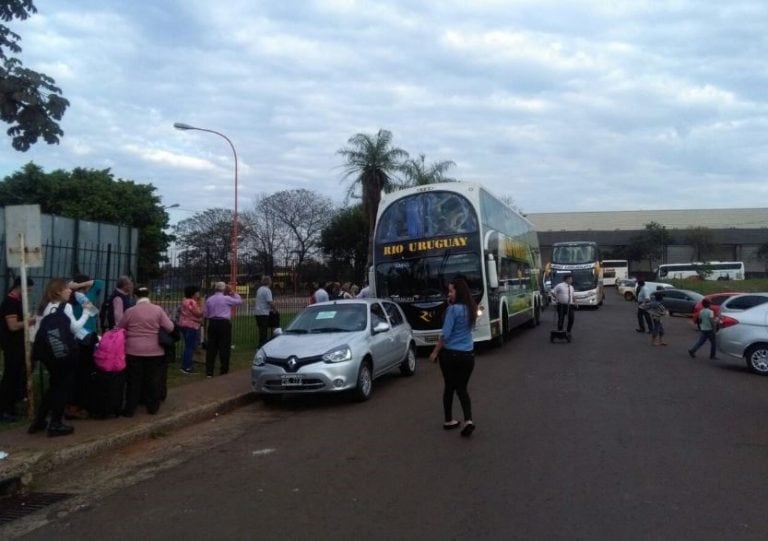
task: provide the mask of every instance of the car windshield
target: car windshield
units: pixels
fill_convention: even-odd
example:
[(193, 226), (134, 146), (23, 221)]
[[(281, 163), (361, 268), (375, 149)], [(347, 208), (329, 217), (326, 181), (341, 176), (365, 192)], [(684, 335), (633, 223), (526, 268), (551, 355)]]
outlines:
[(324, 333), (341, 332), (352, 332), (365, 330), (367, 326), (367, 304), (361, 303), (350, 303), (348, 304), (316, 305), (308, 307), (295, 318), (285, 331), (289, 334)]

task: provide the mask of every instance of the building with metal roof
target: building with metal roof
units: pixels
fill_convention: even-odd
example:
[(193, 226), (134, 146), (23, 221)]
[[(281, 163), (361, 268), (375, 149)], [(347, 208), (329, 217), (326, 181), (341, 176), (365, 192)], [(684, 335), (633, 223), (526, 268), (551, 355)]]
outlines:
[[(687, 236), (693, 228), (706, 228), (710, 230), (713, 246), (709, 253), (701, 254), (703, 260), (733, 260), (744, 261), (747, 273), (752, 276), (766, 276), (766, 261), (756, 256), (760, 247), (768, 242), (768, 208), (736, 209), (653, 210), (544, 213), (531, 213), (526, 216), (534, 225), (538, 233), (543, 263), (550, 260), (553, 242), (588, 240), (598, 242), (604, 255), (615, 257), (638, 236), (644, 233), (647, 224), (654, 222), (664, 226), (670, 234), (671, 242), (664, 248), (662, 260), (667, 263), (696, 261), (696, 249), (688, 241)], [(631, 272), (651, 272), (649, 261), (631, 261), (630, 266)]]

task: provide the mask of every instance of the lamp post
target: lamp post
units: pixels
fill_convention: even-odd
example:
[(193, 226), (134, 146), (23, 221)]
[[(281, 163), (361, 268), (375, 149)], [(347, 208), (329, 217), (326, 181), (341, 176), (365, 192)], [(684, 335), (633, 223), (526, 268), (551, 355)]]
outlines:
[(211, 133), (219, 136), (226, 140), (232, 150), (234, 158), (234, 212), (232, 228), (231, 247), (232, 255), (230, 269), (230, 286), (234, 289), (237, 283), (238, 233), (238, 169), (237, 154), (234, 146), (231, 140), (224, 134), (214, 130), (192, 126), (184, 123), (176, 122), (173, 127), (180, 130), (196, 130)]

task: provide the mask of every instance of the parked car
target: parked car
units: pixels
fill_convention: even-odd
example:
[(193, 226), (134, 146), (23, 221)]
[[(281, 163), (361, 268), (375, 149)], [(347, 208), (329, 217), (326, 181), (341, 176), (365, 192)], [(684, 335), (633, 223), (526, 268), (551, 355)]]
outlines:
[(616, 290), (618, 294), (622, 296), (625, 300), (630, 301), (634, 300), (635, 296), (635, 291), (637, 283), (637, 278), (628, 278), (624, 279), (616, 279)]
[(713, 312), (715, 317), (719, 316), (720, 305), (726, 300), (733, 296), (741, 294), (738, 292), (720, 292), (706, 295), (695, 305), (692, 314), (692, 321), (697, 322), (699, 313), (703, 307), (702, 301), (707, 298), (711, 303), (710, 308)]
[(667, 288), (660, 291), (654, 291), (653, 293), (662, 295), (660, 301), (667, 310), (670, 316), (674, 314), (683, 314), (688, 315), (692, 313), (696, 304), (703, 299), (703, 295), (697, 292), (689, 290), (673, 288)]
[[(631, 278), (634, 282), (634, 284), (618, 285), (616, 290), (628, 301), (634, 301), (636, 296), (635, 293), (637, 284), (637, 280), (635, 278)], [(675, 287), (671, 284), (660, 282), (645, 282), (645, 287), (649, 287), (651, 292), (656, 290), (673, 288)]]
[(252, 388), (260, 397), (273, 398), (283, 394), (300, 394), (351, 391), (358, 400), (365, 401), (371, 396), (373, 379), (397, 367), (404, 376), (411, 376), (416, 370), (416, 350), (411, 328), (399, 306), (392, 301), (368, 298), (325, 302), (311, 305), (302, 310), (285, 329), (276, 331), (277, 335), (256, 352), (252, 365)]
[(718, 349), (724, 354), (745, 360), (748, 368), (753, 372), (762, 375), (768, 375), (768, 293), (748, 293), (734, 296), (721, 303), (717, 339)]

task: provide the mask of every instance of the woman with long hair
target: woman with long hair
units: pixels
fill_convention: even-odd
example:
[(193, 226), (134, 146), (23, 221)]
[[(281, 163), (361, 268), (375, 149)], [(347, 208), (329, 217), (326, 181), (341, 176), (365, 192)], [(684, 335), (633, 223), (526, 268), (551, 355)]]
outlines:
[[(66, 404), (71, 398), (73, 392), (78, 359), (78, 351), (72, 351), (66, 359), (60, 359), (53, 362), (44, 362), (49, 374), (49, 385), (42, 398), (35, 419), (27, 432), (31, 434), (47, 429), (47, 434), (51, 437), (71, 434), (75, 430), (72, 426), (64, 424), (62, 420)], [(70, 320), (70, 330), (75, 337), (85, 325), (89, 317), (88, 312), (83, 312), (79, 318), (75, 318), (72, 305), (68, 302), (72, 293), (69, 280), (61, 278), (54, 278), (47, 283), (38, 311), (40, 320), (55, 310), (63, 310)], [(50, 413), (50, 421), (46, 420)]]
[(460, 427), (461, 423), (453, 417), (453, 398), (454, 392), (458, 397), (463, 411), (464, 421), (461, 436), (470, 437), (475, 428), (472, 418), (471, 401), (467, 388), (474, 366), (474, 347), (472, 331), (477, 318), (477, 307), (465, 279), (461, 277), (455, 277), (448, 286), (448, 308), (446, 309), (444, 322), (438, 342), (430, 355), (430, 361), (439, 363), (444, 379), (443, 404), (444, 416), (443, 429), (448, 430)]

